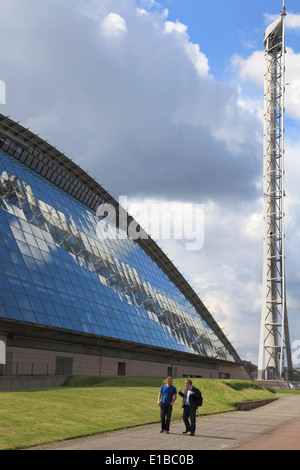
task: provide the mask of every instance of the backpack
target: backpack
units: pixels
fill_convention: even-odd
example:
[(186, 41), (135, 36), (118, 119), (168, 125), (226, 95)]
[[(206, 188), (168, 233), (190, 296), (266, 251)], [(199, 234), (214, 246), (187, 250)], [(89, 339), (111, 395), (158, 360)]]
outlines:
[(200, 396), (196, 398), (196, 403), (197, 407), (201, 407), (203, 403), (203, 399), (202, 394), (199, 390)]

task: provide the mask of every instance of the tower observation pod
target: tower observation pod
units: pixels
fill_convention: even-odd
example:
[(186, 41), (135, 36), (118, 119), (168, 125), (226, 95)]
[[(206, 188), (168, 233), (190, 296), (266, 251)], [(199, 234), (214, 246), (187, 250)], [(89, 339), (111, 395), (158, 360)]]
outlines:
[(292, 380), (292, 363), (287, 313), (286, 294), (285, 263), (284, 203), (285, 192), (284, 187), (284, 105), (285, 83), (285, 21), (286, 13), (284, 1), (281, 17), (267, 28), (264, 36), (265, 58), (264, 91), (264, 147), (263, 170), (263, 206), (264, 228), (263, 265), (263, 294), (258, 369), (258, 378), (267, 380), (278, 379)]

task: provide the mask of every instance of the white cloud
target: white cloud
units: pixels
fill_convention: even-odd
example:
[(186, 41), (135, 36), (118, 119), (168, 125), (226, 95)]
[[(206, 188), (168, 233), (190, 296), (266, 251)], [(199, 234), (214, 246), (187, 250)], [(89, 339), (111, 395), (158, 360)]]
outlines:
[(238, 68), (239, 76), (242, 81), (249, 80), (253, 82), (258, 86), (263, 87), (264, 79), (264, 51), (254, 51), (250, 56), (246, 58), (246, 59), (237, 54), (234, 55), (231, 60), (231, 66)]
[[(208, 59), (197, 44), (191, 42), (185, 25), (166, 21), (166, 11), (138, 15), (134, 0), (106, 0), (100, 3), (93, 0), (81, 0), (69, 10), (70, 0), (45, 0), (41, 9), (38, 0), (32, 0), (26, 5), (19, 0), (12, 3), (4, 0), (0, 22), (0, 37), (3, 41), (9, 32), (9, 18), (13, 18), (18, 34), (11, 39), (9, 48), (2, 58), (3, 78), (9, 86), (10, 98), (6, 106), (7, 114), (28, 125), (82, 165), (114, 194), (118, 192), (169, 198), (197, 199), (197, 204), (212, 198), (222, 200), (238, 197), (242, 199), (252, 197), (256, 192), (257, 163), (259, 140), (251, 134), (259, 125), (252, 113), (241, 108), (238, 90), (217, 82), (209, 73)], [(165, 174), (171, 171), (173, 176), (166, 179)], [(128, 181), (133, 179), (136, 184), (128, 186)], [(50, 116), (51, 128), (46, 124)], [(28, 26), (24, 27), (24, 16)]]
[(128, 32), (125, 20), (120, 15), (111, 12), (102, 20), (100, 29), (103, 36), (106, 37), (114, 37), (122, 35)]
[[(296, 14), (288, 12), (285, 22), (286, 23), (286, 27), (288, 30), (292, 30), (296, 31), (300, 30), (300, 14)], [(265, 23), (268, 25), (277, 20), (279, 16), (280, 15), (271, 15), (266, 13), (264, 16), (265, 16)]]
[(165, 32), (169, 34), (173, 34), (181, 36), (185, 50), (187, 54), (194, 66), (196, 71), (201, 76), (206, 76), (209, 72), (209, 65), (207, 57), (201, 52), (198, 44), (191, 43), (189, 40), (189, 37), (187, 33), (187, 26), (182, 23), (178, 21), (175, 22), (167, 21), (165, 23)]
[[(286, 47), (287, 52), (286, 57), (286, 112), (295, 119), (300, 120), (300, 53), (296, 53), (292, 48)], [(234, 55), (231, 61), (231, 65), (238, 70), (240, 80), (244, 83), (248, 81), (253, 83), (263, 90), (264, 83), (264, 51), (254, 51), (248, 58), (242, 58), (239, 54)]]
[(299, 31), (300, 29), (300, 14), (296, 14), (290, 13), (287, 16), (286, 21), (286, 25), (287, 29), (295, 30)]
[(137, 11), (137, 15), (140, 16), (147, 16), (148, 14), (147, 10), (146, 10), (142, 8), (137, 8), (136, 11)]
[(174, 22), (170, 21), (166, 21), (165, 24), (165, 30), (167, 33), (171, 33), (176, 32), (174, 33), (186, 35), (187, 31), (187, 26), (182, 23), (178, 21)]

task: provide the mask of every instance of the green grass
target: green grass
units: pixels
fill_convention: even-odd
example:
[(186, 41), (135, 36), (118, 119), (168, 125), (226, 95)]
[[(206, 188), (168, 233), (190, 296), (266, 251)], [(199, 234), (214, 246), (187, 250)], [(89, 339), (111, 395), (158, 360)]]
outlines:
[(300, 394), (300, 390), (286, 389), (270, 389), (273, 393), (277, 393), (280, 394), (278, 393), (287, 394)]
[[(77, 376), (70, 379), (62, 388), (0, 393), (0, 450), (11, 449), (19, 449), (46, 443), (78, 437), (86, 436), (149, 423), (159, 423), (159, 409), (157, 405), (157, 398), (160, 387), (165, 379), (160, 377), (99, 377)], [(203, 406), (198, 409), (198, 415), (205, 415), (236, 410), (236, 402), (275, 397), (272, 393), (254, 382), (250, 382), (226, 380), (193, 379), (193, 384), (202, 390), (204, 401)], [(173, 408), (172, 420), (181, 419), (182, 413), (180, 396)], [(174, 379), (174, 386), (184, 389), (184, 379)], [(113, 413), (107, 412), (112, 409)]]

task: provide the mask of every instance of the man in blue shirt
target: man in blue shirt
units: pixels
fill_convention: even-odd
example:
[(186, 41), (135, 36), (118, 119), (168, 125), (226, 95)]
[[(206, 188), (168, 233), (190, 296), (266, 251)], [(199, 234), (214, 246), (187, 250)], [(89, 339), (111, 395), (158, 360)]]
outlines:
[(172, 377), (167, 377), (167, 384), (162, 386), (158, 396), (158, 405), (160, 406), (161, 428), (161, 433), (165, 431), (168, 435), (170, 428), (170, 423), (172, 411), (172, 406), (176, 400), (177, 396), (177, 390), (173, 385), (173, 381)]

